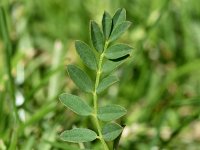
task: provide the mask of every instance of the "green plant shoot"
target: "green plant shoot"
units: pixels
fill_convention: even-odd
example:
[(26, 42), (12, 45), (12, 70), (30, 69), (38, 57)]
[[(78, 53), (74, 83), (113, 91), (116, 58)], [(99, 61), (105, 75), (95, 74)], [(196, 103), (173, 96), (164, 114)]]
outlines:
[[(91, 42), (93, 46), (92, 48), (88, 45), (82, 41), (75, 41), (75, 47), (78, 54), (86, 66), (94, 71), (96, 75), (95, 81), (92, 81), (88, 74), (79, 68), (74, 65), (67, 65), (67, 71), (69, 75), (75, 84), (84, 92), (91, 93), (93, 100), (93, 106), (90, 106), (87, 101), (75, 95), (70, 94), (66, 93), (61, 94), (59, 98), (62, 103), (68, 108), (78, 115), (83, 116), (91, 116), (95, 122), (96, 132), (90, 129), (82, 128), (76, 128), (69, 130), (64, 131), (59, 137), (64, 141), (77, 143), (84, 142), (90, 142), (99, 139), (101, 143), (104, 150), (108, 150), (110, 149), (106, 141), (113, 141), (120, 136), (123, 130), (123, 127), (116, 123), (113, 123), (114, 120), (118, 119), (126, 114), (126, 109), (121, 106), (115, 104), (111, 104), (104, 106), (98, 106), (98, 96), (101, 92), (105, 91), (108, 87), (119, 81), (118, 77), (113, 74), (113, 70), (123, 63), (128, 56), (130, 56), (132, 49), (129, 45), (121, 43), (115, 43), (116, 40), (128, 29), (131, 24), (129, 21), (126, 21), (126, 9), (118, 9), (112, 18), (108, 12), (104, 12), (102, 20), (102, 30), (100, 27), (95, 21), (91, 21), (90, 30)], [(98, 51), (95, 55), (93, 48)]]

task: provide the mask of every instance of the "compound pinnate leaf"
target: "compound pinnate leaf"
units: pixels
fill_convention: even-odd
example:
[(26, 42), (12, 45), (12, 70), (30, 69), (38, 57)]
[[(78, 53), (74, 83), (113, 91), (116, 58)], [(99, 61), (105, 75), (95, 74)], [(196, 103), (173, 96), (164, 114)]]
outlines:
[(113, 22), (114, 26), (115, 26), (122, 23), (122, 22), (126, 20), (126, 10), (123, 8), (121, 8), (117, 10), (113, 17)]
[(114, 61), (106, 59), (103, 63), (102, 72), (104, 73), (108, 73), (114, 70), (121, 65), (124, 61), (125, 60), (118, 61)]
[(92, 114), (92, 108), (83, 100), (79, 97), (71, 94), (65, 93), (64, 93), (60, 95), (59, 98), (62, 103), (67, 107), (77, 114), (83, 116), (87, 116)]
[(130, 27), (131, 23), (132, 22), (126, 21), (125, 21), (120, 24), (114, 27), (114, 28), (110, 36), (109, 41), (111, 42), (117, 39), (118, 38)]
[(109, 141), (111, 141), (118, 137), (121, 133), (123, 129), (119, 124), (115, 123), (109, 123), (107, 124), (103, 127), (102, 132), (104, 140)]
[(69, 75), (75, 84), (82, 90), (86, 92), (92, 92), (93, 88), (93, 84), (91, 80), (87, 74), (79, 68), (73, 65), (69, 65), (67, 66), (67, 70), (69, 74)]
[(107, 40), (109, 37), (111, 32), (112, 26), (112, 18), (109, 13), (105, 12), (104, 12), (102, 20), (102, 26), (104, 35), (106, 38)]
[(103, 91), (110, 86), (115, 83), (119, 81), (119, 79), (115, 76), (111, 75), (106, 77), (105, 77), (100, 83), (98, 87), (97, 88), (97, 93), (99, 93)]
[(118, 44), (111, 46), (106, 50), (105, 55), (108, 59), (116, 59), (124, 56), (128, 54), (130, 54), (131, 50), (132, 52), (132, 47), (129, 46), (125, 44)]
[(89, 129), (81, 128), (74, 128), (74, 129), (63, 131), (65, 132), (61, 133), (60, 138), (64, 141), (72, 142), (76, 143), (83, 142), (89, 142), (95, 140), (97, 138), (97, 134), (93, 131)]
[(126, 109), (124, 107), (117, 105), (115, 105), (111, 104), (113, 105), (102, 106), (104, 107), (99, 107), (97, 116), (100, 120), (105, 121), (110, 121), (115, 120), (123, 116), (127, 113)]
[(85, 64), (86, 65), (91, 69), (96, 70), (97, 68), (97, 63), (95, 55), (90, 47), (85, 43), (81, 41), (77, 40), (75, 43), (76, 50), (80, 57), (83, 61)]
[(95, 49), (99, 52), (103, 52), (104, 48), (104, 44), (105, 42), (102, 31), (101, 30), (99, 26), (95, 21), (91, 21), (91, 37), (92, 43)]

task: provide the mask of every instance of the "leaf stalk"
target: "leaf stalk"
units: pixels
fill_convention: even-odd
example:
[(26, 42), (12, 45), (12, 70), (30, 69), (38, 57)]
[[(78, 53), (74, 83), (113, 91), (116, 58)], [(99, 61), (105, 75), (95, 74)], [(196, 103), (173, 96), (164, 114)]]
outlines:
[(93, 95), (94, 111), (94, 116), (93, 114), (94, 119), (97, 129), (99, 136), (99, 138), (104, 148), (104, 150), (109, 150), (109, 149), (104, 139), (103, 140), (103, 135), (102, 135), (100, 123), (97, 117), (98, 107), (97, 101), (98, 101), (97, 91), (97, 87), (98, 87), (101, 75), (102, 65), (104, 57), (104, 55), (108, 45), (108, 41), (106, 41), (104, 47), (103, 53), (100, 56), (100, 58), (98, 64), (98, 69), (96, 75), (95, 85)]

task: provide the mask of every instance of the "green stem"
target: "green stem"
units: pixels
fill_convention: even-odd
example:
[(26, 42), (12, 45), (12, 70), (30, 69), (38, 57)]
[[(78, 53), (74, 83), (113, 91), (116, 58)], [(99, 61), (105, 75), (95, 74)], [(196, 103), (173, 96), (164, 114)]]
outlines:
[(4, 9), (1, 6), (0, 9), (0, 19), (1, 25), (0, 23), (0, 28), (2, 31), (2, 35), (4, 42), (4, 50), (6, 66), (7, 70), (5, 71), (7, 71), (8, 79), (9, 79), (8, 81), (10, 89), (11, 99), (12, 97), (12, 102), (14, 113), (14, 117), (18, 123), (19, 121), (20, 123), (19, 115), (18, 117), (17, 109), (15, 103), (15, 88), (14, 81), (11, 71), (11, 61), (10, 56), (12, 49), (11, 43), (8, 32), (6, 20), (5, 13)]
[(18, 136), (18, 126), (20, 122), (20, 121), (16, 105), (15, 104), (15, 86), (13, 77), (11, 71), (12, 70), (11, 63), (11, 58), (10, 60), (11, 54), (10, 56), (12, 49), (12, 45), (9, 36), (9, 34), (7, 26), (6, 17), (4, 9), (1, 6), (0, 9), (0, 28), (2, 36), (4, 43), (4, 50), (5, 58), (4, 56), (6, 68), (8, 79), (8, 83), (11, 97), (12, 103), (13, 111), (10, 112), (14, 112), (13, 115), (13, 120), (14, 122), (13, 127), (13, 131), (11, 140), (9, 150), (13, 150), (16, 149), (17, 142)]
[(109, 150), (109, 149), (106, 143), (103, 138), (102, 132), (101, 131), (101, 127), (99, 121), (97, 117), (98, 106), (97, 102), (98, 98), (97, 93), (97, 88), (99, 84), (101, 73), (103, 60), (104, 58), (105, 49), (106, 51), (108, 44), (108, 42), (106, 42), (104, 47), (104, 51), (100, 56), (100, 58), (98, 64), (98, 68), (96, 76), (95, 85), (94, 91), (93, 94), (94, 111), (94, 119), (97, 129), (99, 136), (99, 138), (104, 148), (104, 150)]

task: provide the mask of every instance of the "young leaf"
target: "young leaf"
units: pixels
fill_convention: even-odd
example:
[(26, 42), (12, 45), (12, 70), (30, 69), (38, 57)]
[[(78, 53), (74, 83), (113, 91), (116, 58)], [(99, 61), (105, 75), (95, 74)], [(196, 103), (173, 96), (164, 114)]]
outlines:
[(104, 140), (108, 141), (112, 141), (113, 140), (119, 136), (123, 129), (119, 124), (115, 123), (109, 123), (107, 124), (103, 127), (102, 132)]
[(115, 76), (111, 75), (106, 77), (100, 82), (100, 83), (98, 87), (97, 88), (97, 93), (99, 93), (103, 91), (110, 86), (120, 80)]
[(105, 12), (104, 11), (102, 22), (103, 32), (106, 39), (108, 39), (110, 35), (112, 26), (112, 18), (109, 13)]
[(60, 138), (64, 141), (72, 142), (76, 143), (83, 142), (89, 142), (95, 140), (97, 138), (97, 134), (93, 131), (89, 129), (81, 128), (74, 128), (74, 129), (63, 131), (65, 132), (61, 133)]
[(102, 72), (104, 73), (108, 73), (112, 71), (121, 65), (124, 61), (125, 60), (115, 61), (114, 61), (106, 59), (103, 63)]
[(86, 92), (92, 92), (93, 88), (93, 85), (91, 80), (87, 74), (83, 71), (77, 67), (73, 65), (68, 65), (67, 68), (69, 75), (75, 84), (82, 90)]
[(67, 107), (77, 114), (79, 115), (86, 116), (90, 115), (92, 112), (92, 108), (83, 100), (79, 97), (71, 94), (64, 93), (60, 95), (59, 98), (62, 103)]
[(115, 27), (114, 28), (110, 36), (109, 41), (111, 42), (115, 40), (121, 36), (129, 27), (131, 24), (131, 22), (127, 21), (125, 21)]
[(121, 9), (118, 9), (113, 17), (113, 21), (114, 27), (118, 25), (119, 24), (120, 24), (124, 21), (126, 20), (126, 10), (123, 8), (119, 8)]
[(118, 44), (111, 46), (106, 50), (105, 55), (108, 59), (116, 59), (124, 56), (128, 54), (132, 51), (132, 47), (129, 46), (124, 44)]
[(90, 68), (94, 70), (98, 69), (97, 68), (97, 64), (95, 54), (93, 53), (91, 48), (85, 43), (81, 41), (78, 41), (78, 39), (75, 43), (76, 50), (80, 57), (83, 61), (85, 64), (86, 65)]
[(105, 121), (110, 121), (115, 120), (121, 117), (127, 113), (126, 109), (118, 105), (115, 105), (111, 104), (113, 105), (108, 105), (103, 107), (99, 107), (97, 116), (100, 120)]
[(97, 23), (95, 21), (91, 21), (91, 38), (94, 48), (99, 52), (103, 52), (104, 48), (104, 43), (105, 43), (102, 31), (101, 30)]

